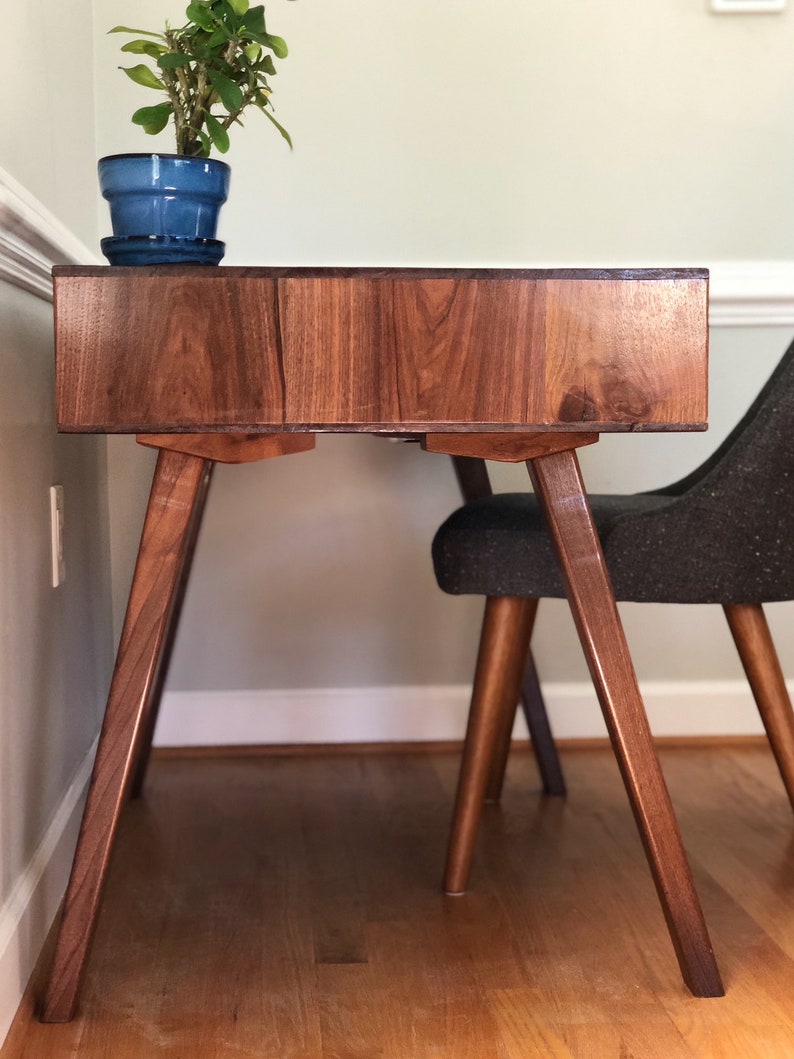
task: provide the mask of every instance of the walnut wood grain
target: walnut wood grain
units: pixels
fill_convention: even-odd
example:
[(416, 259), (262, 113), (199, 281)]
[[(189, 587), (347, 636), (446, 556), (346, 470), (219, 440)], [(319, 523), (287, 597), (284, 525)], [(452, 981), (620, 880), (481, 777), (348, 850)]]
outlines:
[(648, 860), (685, 983), (695, 996), (723, 996), (724, 990), (664, 778), (662, 774), (599, 541), (587, 501), (575, 451), (567, 451), (528, 462), (528, 467), (536, 495), (546, 516), (572, 612)]
[(702, 429), (706, 419), (707, 274), (702, 270), (531, 270), (363, 270), (205, 269), (186, 266), (157, 269), (59, 268), (55, 270), (57, 409), (60, 430), (141, 433), (227, 431), (365, 430), (389, 432), (494, 431)]
[(138, 434), (135, 440), (141, 445), (161, 449), (169, 449), (226, 464), (240, 464), (313, 450), (316, 440), (313, 434), (259, 434), (231, 433), (227, 434)]
[(141, 734), (130, 789), (130, 798), (138, 798), (142, 794), (163, 694), (168, 674), (195, 553), (199, 537), (215, 464), (209, 459), (205, 464), (187, 531), (177, 583), (168, 613), (156, 672), (147, 697), (141, 722)]
[(200, 269), (187, 268), (167, 276), (145, 270), (95, 270), (95, 276), (65, 275), (55, 277), (56, 365), (56, 403), (59, 414), (59, 428), (144, 433), (179, 430), (196, 433), (209, 424), (216, 428), (245, 427), (246, 423), (274, 422), (283, 406), (282, 364), (280, 359), (275, 283), (267, 278), (212, 276), (203, 280)]
[(68, 1021), (73, 1016), (98, 913), (111, 852), (122, 809), (129, 787), (142, 731), (143, 716), (156, 670), (176, 587), (183, 564), (196, 502), (201, 494), (207, 463), (197, 457), (161, 450), (157, 464), (107, 706), (64, 907), (42, 1018), (46, 1022)]
[(789, 799), (794, 808), (794, 715), (784, 676), (763, 608), (760, 604), (728, 604), (723, 608), (761, 717)]
[(475, 434), (456, 434), (442, 433), (425, 435), (421, 443), (426, 451), (464, 457), (482, 457), (499, 462), (518, 463), (554, 452), (581, 447), (596, 443), (599, 439), (599, 433), (560, 433), (542, 432), (514, 434), (479, 432)]

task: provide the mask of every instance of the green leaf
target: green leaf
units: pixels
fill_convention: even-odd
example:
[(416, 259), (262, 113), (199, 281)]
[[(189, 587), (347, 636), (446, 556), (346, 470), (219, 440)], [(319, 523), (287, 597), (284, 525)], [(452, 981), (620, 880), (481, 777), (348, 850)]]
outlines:
[(129, 68), (121, 67), (130, 79), (142, 86), (164, 91), (164, 84), (153, 72), (150, 68), (143, 64)]
[(190, 57), (180, 52), (170, 52), (160, 56), (157, 61), (161, 69), (173, 69), (179, 67), (190, 65), (191, 61)]
[(189, 4), (186, 10), (186, 17), (206, 31), (212, 33), (216, 27), (215, 22), (209, 10), (205, 7), (201, 6), (194, 2)]
[(120, 50), (125, 53), (144, 54), (156, 59), (167, 50), (164, 46), (153, 41), (139, 40), (134, 40), (122, 46)]
[(210, 80), (221, 101), (229, 113), (233, 113), (239, 110), (243, 104), (243, 93), (239, 86), (222, 74), (215, 71), (209, 71)]
[(269, 111), (263, 107), (260, 107), (261, 111), (268, 120), (276, 127), (291, 149), (294, 147), (290, 136), (286, 129), (279, 123)]
[(116, 26), (108, 31), (108, 34), (117, 33), (124, 33), (139, 34), (159, 39), (165, 39), (163, 34), (156, 32), (134, 29), (123, 26)]
[(171, 117), (172, 111), (171, 105), (166, 103), (151, 107), (139, 108), (132, 116), (132, 122), (143, 127), (145, 132), (153, 135), (163, 130)]
[(225, 26), (221, 25), (214, 31), (206, 42), (205, 47), (209, 49), (214, 49), (219, 46), (223, 46), (231, 39), (231, 35)]
[(230, 6), (236, 15), (241, 16), (247, 12), (249, 8), (249, 0), (227, 0)]
[(209, 157), (211, 152), (212, 142), (208, 136), (203, 131), (199, 131), (198, 136), (202, 144), (203, 150), (203, 157)]
[(220, 153), (226, 153), (229, 148), (229, 139), (228, 132), (223, 128), (218, 120), (210, 113), (206, 113), (204, 117), (207, 130), (214, 145)]
[(252, 8), (248, 11), (244, 20), (245, 29), (249, 35), (255, 39), (259, 36), (265, 36), (267, 32), (265, 24), (264, 9), (264, 5), (262, 5)]
[(245, 36), (249, 39), (258, 43), (272, 50), (278, 58), (285, 58), (288, 53), (288, 48), (284, 39), (279, 36), (268, 34), (264, 28), (264, 19), (261, 20), (261, 24), (252, 24), (246, 17), (245, 32)]
[(257, 64), (256, 69), (258, 74), (276, 75), (276, 69), (271, 55), (265, 53)]
[(276, 57), (282, 59), (287, 57), (288, 53), (287, 45), (282, 37), (269, 34), (265, 34), (265, 39), (263, 43), (272, 50)]

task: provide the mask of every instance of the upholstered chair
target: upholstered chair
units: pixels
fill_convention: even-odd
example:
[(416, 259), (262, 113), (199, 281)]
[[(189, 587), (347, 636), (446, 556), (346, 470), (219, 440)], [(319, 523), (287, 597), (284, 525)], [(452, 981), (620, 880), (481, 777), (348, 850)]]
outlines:
[[(666, 488), (630, 495), (590, 495), (590, 501), (617, 600), (660, 603), (721, 604), (761, 715), (788, 796), (794, 806), (794, 715), (762, 604), (794, 599), (794, 347), (792, 343), (764, 388), (729, 436), (697, 470)], [(516, 598), (533, 601), (565, 595), (552, 544), (534, 496), (525, 492), (481, 496), (455, 511), (438, 530), (431, 549), (438, 584), (447, 593)], [(455, 843), (473, 847), (473, 836), (460, 836), (478, 825), (479, 815), (460, 821), (461, 805), (499, 791), (509, 746), (509, 718), (495, 719), (493, 728), (501, 733), (501, 742), (483, 749), (469, 730), (463, 759), (488, 757), (487, 767), (476, 770), (478, 791), (459, 792), (450, 861), (457, 858)], [(503, 694), (500, 709), (514, 714), (516, 704)], [(528, 637), (528, 631), (516, 629), (515, 635)]]

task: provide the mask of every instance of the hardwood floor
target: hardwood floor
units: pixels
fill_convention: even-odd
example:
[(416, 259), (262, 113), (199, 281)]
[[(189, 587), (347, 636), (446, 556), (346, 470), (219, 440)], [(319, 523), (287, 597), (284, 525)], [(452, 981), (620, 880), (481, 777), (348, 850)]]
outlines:
[(79, 1015), (72, 1024), (43, 1026), (32, 1020), (27, 999), (0, 1059), (243, 1059), (680, 1059), (791, 1059), (794, 1051), (794, 820), (770, 753), (763, 747), (728, 747), (662, 750), (662, 758), (728, 993), (720, 1000), (695, 1000), (684, 989), (616, 766), (607, 750), (565, 751), (568, 800), (542, 798), (532, 756), (517, 752), (511, 760), (501, 808), (487, 806), (468, 896), (445, 899), (439, 888), (459, 756), (450, 753), (155, 759), (143, 800), (127, 807)]

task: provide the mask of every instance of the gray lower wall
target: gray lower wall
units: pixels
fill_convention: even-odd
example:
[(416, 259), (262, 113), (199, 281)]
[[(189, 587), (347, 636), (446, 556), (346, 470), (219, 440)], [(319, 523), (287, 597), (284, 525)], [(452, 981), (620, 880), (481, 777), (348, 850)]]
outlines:
[[(57, 436), (54, 424), (52, 306), (32, 295), (0, 282), (0, 907), (28, 865), (98, 731), (112, 660), (112, 627), (105, 439)], [(62, 587), (51, 588), (49, 485), (63, 484), (66, 502), (65, 551), (67, 578)]]

